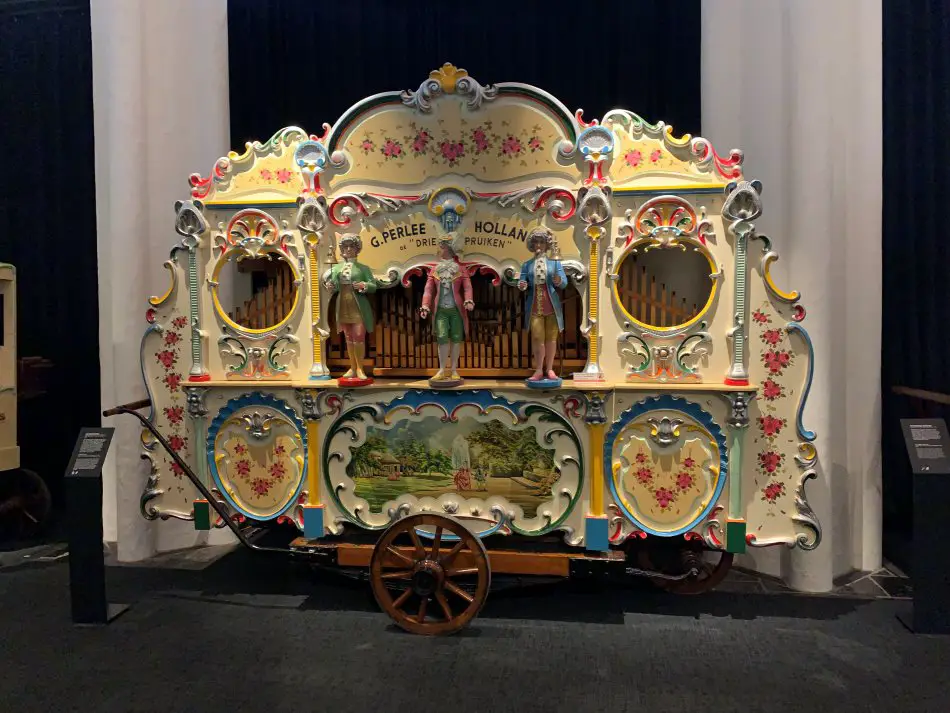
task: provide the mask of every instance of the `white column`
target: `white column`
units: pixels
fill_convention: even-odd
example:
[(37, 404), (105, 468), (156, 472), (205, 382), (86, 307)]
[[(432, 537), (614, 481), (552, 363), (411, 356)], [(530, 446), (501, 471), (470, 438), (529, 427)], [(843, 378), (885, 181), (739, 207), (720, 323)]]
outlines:
[[(168, 277), (161, 267), (177, 237), (174, 231), (174, 201), (188, 197), (187, 177), (194, 172), (206, 173), (217, 158), (227, 153), (229, 141), (227, 31), (227, 0), (203, 0), (199, 3), (182, 0), (91, 0), (96, 160), (96, 186), (99, 268), (101, 391), (104, 408), (145, 397), (139, 365), (139, 345), (145, 326), (146, 297), (164, 292)], [(191, 523), (164, 522), (154, 527), (139, 515), (139, 498), (147, 477), (146, 463), (140, 460), (139, 429), (130, 416), (108, 420), (118, 429), (104, 472), (103, 522), (106, 541), (117, 541), (120, 560), (135, 561), (162, 550), (192, 545), (207, 539), (207, 534), (196, 533)]]
[(807, 484), (807, 496), (823, 526), (823, 542), (815, 552), (753, 550), (750, 559), (758, 569), (783, 576), (794, 588), (811, 591), (829, 590), (833, 577), (854, 568), (870, 569), (879, 565), (881, 529), (879, 429), (881, 190), (881, 0), (840, 0), (836, 4), (813, 0), (706, 0), (703, 5), (703, 133), (722, 152), (738, 146), (746, 152), (745, 176), (764, 181), (764, 215), (757, 222), (758, 230), (771, 236), (782, 258), (774, 265), (773, 274), (788, 289), (801, 290), (808, 315), (804, 323), (815, 345), (815, 375), (805, 414), (805, 427), (817, 431), (820, 460), (819, 478)]

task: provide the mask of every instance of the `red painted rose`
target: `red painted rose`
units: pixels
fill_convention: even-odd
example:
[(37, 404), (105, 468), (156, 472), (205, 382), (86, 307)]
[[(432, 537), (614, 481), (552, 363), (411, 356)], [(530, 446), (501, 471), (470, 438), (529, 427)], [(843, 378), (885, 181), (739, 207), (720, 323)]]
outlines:
[(260, 169), (260, 175), (261, 179), (268, 181), (272, 179), (273, 175), (271, 171), (267, 169)]
[(770, 345), (776, 345), (781, 339), (782, 335), (781, 330), (777, 329), (768, 329), (763, 332), (761, 336), (763, 341)]
[(690, 468), (694, 467), (696, 463), (694, 459), (690, 457), (686, 457), (682, 462), (684, 467), (686, 468)]
[(755, 310), (752, 316), (754, 321), (760, 324), (770, 323), (770, 318), (767, 314), (760, 310)]
[(159, 363), (161, 363), (166, 369), (170, 369), (174, 364), (176, 360), (175, 352), (170, 350), (165, 350), (156, 353), (156, 357)]
[(785, 486), (783, 483), (775, 482), (770, 483), (762, 490), (763, 494), (763, 499), (774, 504), (778, 497), (784, 494), (785, 490)]
[(759, 454), (759, 462), (761, 467), (768, 473), (772, 473), (781, 465), (784, 455), (773, 451), (766, 451)]
[(655, 493), (655, 497), (658, 504), (661, 509), (666, 509), (675, 501), (676, 495), (671, 491), (665, 488), (659, 488)]
[(179, 329), (183, 328), (188, 324), (188, 320), (185, 316), (179, 316), (172, 320), (172, 325)]
[(386, 158), (398, 158), (402, 153), (402, 148), (399, 143), (390, 139), (387, 139), (382, 150), (382, 152)]
[(655, 163), (662, 157), (662, 153), (659, 149), (655, 149), (655, 150), (651, 152), (650, 160)]
[(764, 398), (770, 401), (774, 400), (782, 396), (783, 392), (782, 388), (778, 383), (771, 379), (766, 379), (762, 385), (762, 392)]
[(251, 481), (251, 486), (254, 493), (259, 496), (264, 496), (268, 494), (271, 486), (270, 482), (262, 478), (257, 478)]
[(489, 149), (491, 145), (483, 128), (479, 127), (472, 131), (472, 140), (475, 146), (476, 153), (481, 153)]
[(169, 346), (173, 346), (181, 341), (181, 337), (178, 333), (173, 331), (168, 331), (165, 336), (164, 343)]
[(636, 471), (636, 476), (638, 480), (641, 484), (646, 484), (652, 480), (653, 474), (650, 468), (641, 468)]
[(683, 471), (678, 474), (676, 483), (678, 487), (682, 490), (686, 490), (692, 486), (694, 482), (693, 476), (687, 472)]
[(183, 419), (184, 408), (180, 406), (176, 406), (174, 407), (164, 407), (164, 413), (170, 424), (179, 424)]
[(179, 477), (184, 474), (184, 470), (175, 462), (170, 462), (169, 464), (173, 474)]
[(531, 137), (528, 142), (528, 146), (532, 152), (534, 152), (541, 149), (542, 147), (541, 141), (536, 137)]
[(273, 452), (275, 456), (280, 456), (286, 452), (284, 445), (280, 444), (276, 444), (274, 448)]
[(271, 476), (276, 480), (281, 480), (286, 472), (286, 468), (284, 464), (280, 461), (275, 461), (270, 467), (269, 471)]
[(285, 168), (277, 170), (276, 174), (277, 180), (281, 183), (288, 183), (291, 178), (291, 172)]
[(178, 452), (185, 448), (187, 444), (187, 439), (181, 436), (177, 435), (172, 435), (168, 440), (169, 446), (173, 451)]
[(236, 467), (237, 473), (241, 476), (247, 476), (250, 472), (250, 465), (249, 461), (245, 460), (240, 460), (236, 462)]
[(763, 361), (771, 374), (781, 374), (783, 370), (790, 363), (790, 358), (788, 352), (778, 352), (770, 350), (762, 355)]
[(234, 447), (234, 451), (236, 455), (241, 455), (247, 452), (247, 447), (241, 443), (237, 443)]
[(510, 135), (502, 142), (501, 153), (509, 157), (523, 153), (523, 147), (520, 141), (515, 137)]
[(636, 462), (639, 463), (643, 463), (647, 461), (647, 456), (646, 454), (642, 452), (638, 452), (635, 458)]
[(173, 392), (177, 390), (181, 382), (181, 375), (174, 373), (169, 373), (164, 377), (163, 382), (169, 390)]
[(786, 423), (785, 419), (777, 418), (771, 415), (767, 415), (758, 419), (759, 426), (763, 433), (767, 437), (773, 437), (779, 434), (779, 433)]
[(374, 143), (368, 139), (364, 139), (361, 144), (361, 148), (365, 153), (369, 153), (373, 151), (375, 147)]
[(450, 165), (456, 164), (464, 154), (464, 146), (462, 142), (443, 141), (440, 145), (441, 156), (448, 161)]
[(427, 149), (428, 143), (431, 137), (425, 130), (421, 130), (415, 137), (412, 144), (412, 151), (417, 155), (424, 153)]
[(642, 153), (638, 150), (628, 151), (624, 156), (624, 161), (631, 167), (635, 168), (641, 163), (642, 159)]

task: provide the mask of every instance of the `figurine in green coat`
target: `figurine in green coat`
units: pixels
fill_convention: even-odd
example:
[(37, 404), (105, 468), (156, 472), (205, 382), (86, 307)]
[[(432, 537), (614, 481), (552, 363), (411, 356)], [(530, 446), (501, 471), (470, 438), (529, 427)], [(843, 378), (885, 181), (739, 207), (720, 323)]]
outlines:
[(346, 234), (339, 239), (339, 248), (343, 261), (334, 265), (323, 278), (328, 291), (338, 293), (336, 305), (336, 323), (345, 336), (351, 367), (340, 380), (351, 385), (364, 385), (372, 382), (363, 369), (366, 333), (374, 329), (374, 315), (367, 295), (376, 292), (377, 283), (370, 268), (356, 260), (362, 248), (361, 238), (354, 234)]

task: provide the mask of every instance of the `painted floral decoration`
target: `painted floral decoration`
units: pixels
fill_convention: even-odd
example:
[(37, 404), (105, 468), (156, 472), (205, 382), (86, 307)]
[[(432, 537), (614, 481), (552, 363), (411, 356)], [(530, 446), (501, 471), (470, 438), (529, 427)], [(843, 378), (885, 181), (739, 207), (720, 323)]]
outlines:
[[(176, 315), (170, 321), (171, 326), (162, 333), (159, 349), (153, 354), (162, 371), (154, 379), (167, 390), (171, 404), (163, 407), (156, 415), (156, 427), (168, 439), (169, 444), (178, 456), (187, 462), (190, 457), (189, 440), (185, 430), (188, 425), (185, 418), (184, 394), (181, 388), (184, 377), (178, 370), (181, 359), (181, 350), (184, 340), (181, 331), (189, 325), (189, 319), (183, 315)], [(159, 449), (163, 466), (177, 479), (178, 484), (174, 486), (168, 484), (161, 486), (168, 490), (173, 488), (179, 493), (186, 492), (181, 481), (185, 472), (163, 449)], [(156, 469), (160, 465), (155, 463)]]
[(642, 153), (638, 150), (632, 150), (627, 152), (624, 156), (624, 160), (628, 166), (635, 168), (641, 164), (642, 160)]
[(398, 158), (403, 155), (403, 149), (400, 143), (390, 138), (386, 138), (383, 146), (381, 150), (382, 153), (387, 160)]
[(772, 481), (762, 489), (763, 496), (762, 499), (774, 504), (779, 497), (785, 493), (785, 484), (777, 481)]

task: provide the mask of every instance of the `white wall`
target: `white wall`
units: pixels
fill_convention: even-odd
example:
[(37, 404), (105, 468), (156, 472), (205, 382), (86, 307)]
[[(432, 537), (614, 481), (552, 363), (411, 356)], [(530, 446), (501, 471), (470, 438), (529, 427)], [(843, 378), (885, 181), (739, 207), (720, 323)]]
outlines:
[[(91, 0), (96, 157), (96, 185), (99, 267), (101, 392), (104, 408), (145, 397), (139, 366), (139, 343), (145, 328), (146, 296), (165, 292), (168, 277), (162, 265), (178, 236), (174, 231), (174, 201), (188, 197), (187, 177), (194, 172), (208, 173), (215, 160), (229, 150), (227, 0), (161, 0)], [(120, 560), (139, 560), (158, 551), (191, 545), (207, 537), (194, 531), (192, 523), (164, 523), (154, 527), (140, 516), (139, 499), (147, 474), (146, 464), (139, 459), (138, 428), (130, 416), (107, 420), (118, 429), (105, 469), (103, 515), (105, 540), (117, 541)]]
[(760, 232), (771, 236), (781, 256), (772, 273), (783, 288), (801, 290), (808, 315), (803, 324), (815, 343), (815, 376), (805, 415), (805, 426), (819, 433), (820, 477), (807, 486), (808, 497), (823, 525), (823, 543), (815, 552), (755, 550), (746, 563), (785, 578), (795, 588), (812, 591), (829, 590), (833, 577), (853, 569), (873, 569), (881, 564), (880, 407), (882, 53), (881, 0), (705, 0), (703, 4), (703, 132), (722, 154), (735, 147), (745, 150), (745, 176), (764, 181), (764, 214), (757, 223)]

